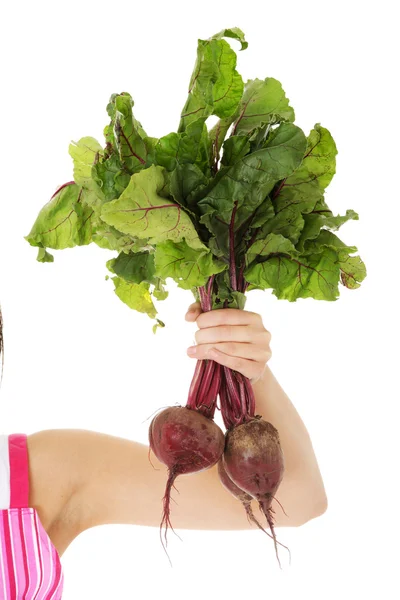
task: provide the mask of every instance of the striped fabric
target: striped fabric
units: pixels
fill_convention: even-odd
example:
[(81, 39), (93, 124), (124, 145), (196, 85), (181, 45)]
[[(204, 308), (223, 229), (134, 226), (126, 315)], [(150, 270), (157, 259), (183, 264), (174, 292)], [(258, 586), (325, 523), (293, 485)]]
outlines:
[(27, 437), (24, 433), (23, 434), (0, 435), (0, 600), (60, 600), (62, 596), (63, 577), (59, 555), (41, 523), (36, 509), (29, 507), (29, 483)]

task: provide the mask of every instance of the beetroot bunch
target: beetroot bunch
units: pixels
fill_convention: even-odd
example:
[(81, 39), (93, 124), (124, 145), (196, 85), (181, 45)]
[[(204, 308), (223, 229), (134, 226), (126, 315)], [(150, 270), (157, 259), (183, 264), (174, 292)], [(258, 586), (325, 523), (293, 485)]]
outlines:
[[(157, 414), (152, 421), (149, 430), (150, 446), (157, 458), (167, 466), (169, 474), (164, 495), (161, 528), (165, 525), (165, 543), (168, 526), (172, 527), (170, 519), (170, 508), (171, 490), (178, 475), (200, 472), (217, 464), (220, 479), (225, 488), (241, 501), (250, 521), (264, 531), (252, 510), (251, 502), (255, 499), (266, 519), (273, 537), (278, 561), (277, 542), (274, 530), (273, 510), (271, 505), (284, 474), (284, 461), (278, 432), (273, 425), (255, 414), (254, 394), (249, 380), (240, 374), (211, 360), (197, 361), (186, 407), (170, 407)], [(208, 285), (200, 291), (203, 311), (211, 309), (212, 277)], [(219, 395), (223, 421), (227, 430), (225, 436), (213, 419)]]
[[(59, 187), (40, 212), (26, 240), (38, 250), (37, 261), (50, 264), (55, 260), (48, 248), (59, 250), (93, 243), (115, 254), (107, 263), (115, 293), (127, 306), (154, 319), (154, 332), (165, 324), (157, 317), (157, 303), (168, 298), (167, 282), (172, 278), (180, 288), (191, 291), (204, 310), (245, 307), (246, 291), (271, 289), (277, 298), (293, 302), (300, 298), (334, 301), (339, 297), (339, 284), (350, 290), (359, 287), (367, 272), (356, 248), (342, 241), (335, 233), (345, 222), (359, 217), (352, 209), (336, 216), (325, 201), (325, 192), (336, 171), (337, 146), (330, 132), (318, 122), (307, 136), (295, 123), (295, 113), (280, 82), (272, 77), (244, 81), (236, 68), (238, 59), (228, 40), (239, 42), (241, 52), (249, 46), (240, 28), (230, 28), (197, 43), (197, 55), (177, 130), (158, 138), (149, 136), (133, 113), (134, 102), (129, 92), (113, 93), (107, 105), (108, 121), (104, 129), (104, 145), (89, 135), (71, 143), (68, 150), (73, 160), (73, 179)], [(169, 468), (162, 525), (170, 525), (170, 491), (178, 475), (198, 472), (218, 463), (224, 485), (243, 502), (250, 519), (258, 524), (251, 510), (250, 498), (257, 501), (274, 537), (272, 501), (283, 475), (283, 458), (277, 430), (255, 414), (254, 395), (248, 379), (207, 359), (197, 364), (186, 407), (171, 408), (155, 417), (150, 429), (150, 443), (154, 452)], [(225, 437), (212, 420), (218, 397), (226, 431)], [(208, 128), (210, 116), (218, 120)], [(86, 101), (81, 90), (79, 105)]]

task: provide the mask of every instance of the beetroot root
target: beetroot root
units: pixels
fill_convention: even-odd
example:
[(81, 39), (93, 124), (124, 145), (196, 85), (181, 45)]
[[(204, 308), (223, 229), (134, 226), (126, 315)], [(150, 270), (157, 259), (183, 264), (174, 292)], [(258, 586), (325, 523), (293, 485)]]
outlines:
[(225, 449), (222, 460), (227, 474), (234, 484), (253, 498), (257, 500), (261, 511), (266, 518), (274, 540), (276, 555), (279, 563), (276, 535), (274, 529), (274, 520), (273, 515), (274, 511), (271, 506), (275, 494), (282, 480), (284, 472), (284, 458), (280, 444), (278, 431), (272, 424), (260, 418), (254, 418), (227, 431)]
[[(247, 515), (248, 521), (253, 523), (261, 530), (272, 539), (274, 539), (272, 535), (267, 532), (256, 518), (252, 509), (251, 503), (253, 499), (253, 497), (240, 488), (234, 483), (225, 470), (223, 458), (221, 458), (218, 463), (218, 472), (221, 483), (234, 497), (241, 501)], [(289, 556), (289, 561), (291, 561), (291, 554), (289, 548), (277, 540), (277, 544), (288, 550)], [(280, 564), (279, 557), (278, 558), (279, 565)]]
[(150, 447), (160, 462), (164, 463), (168, 468), (168, 476), (163, 503), (163, 514), (160, 529), (165, 525), (165, 541), (167, 545), (167, 531), (169, 526), (173, 531), (170, 519), (170, 508), (171, 490), (177, 477), (182, 474), (188, 474), (198, 472), (214, 466), (219, 460), (224, 450), (225, 438), (223, 432), (217, 424), (197, 411), (184, 407), (175, 407), (165, 409), (156, 415), (150, 424), (149, 433)]

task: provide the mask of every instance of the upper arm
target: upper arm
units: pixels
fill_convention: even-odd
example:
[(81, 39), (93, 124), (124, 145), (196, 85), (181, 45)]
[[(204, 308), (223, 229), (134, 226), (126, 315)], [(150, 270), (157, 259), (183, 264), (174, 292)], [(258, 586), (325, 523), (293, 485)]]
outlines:
[[(148, 446), (136, 442), (99, 434), (92, 434), (92, 447), (89, 453), (90, 459), (90, 466), (87, 479), (83, 486), (80, 498), (85, 528), (108, 523), (131, 524), (159, 527), (162, 515), (162, 504), (167, 478), (167, 469), (152, 453), (150, 463)], [(252, 529), (253, 525), (249, 524), (245, 511), (240, 501), (233, 497), (220, 483), (216, 466), (202, 472), (178, 477), (172, 490), (171, 513), (171, 521), (175, 529), (195, 529), (228, 530)], [(307, 492), (301, 489), (301, 482), (289, 481), (284, 478), (276, 496), (288, 515), (287, 517), (275, 500), (272, 505), (276, 526), (296, 526), (301, 524), (298, 507), (300, 502), (310, 502)], [(253, 510), (257, 508), (253, 501)]]
[(37, 510), (41, 521), (47, 531), (54, 523), (74, 496), (82, 486), (82, 471), (80, 467), (82, 460), (81, 444), (85, 437), (86, 432), (79, 430), (43, 430), (27, 436), (27, 441), (29, 472), (29, 505)]

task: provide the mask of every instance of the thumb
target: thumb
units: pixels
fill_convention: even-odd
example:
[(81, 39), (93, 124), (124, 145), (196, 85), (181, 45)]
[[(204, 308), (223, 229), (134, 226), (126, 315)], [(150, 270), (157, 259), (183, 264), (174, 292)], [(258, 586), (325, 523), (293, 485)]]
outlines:
[(185, 316), (185, 320), (190, 322), (194, 322), (202, 312), (201, 306), (199, 302), (197, 302), (190, 305), (187, 312)]

